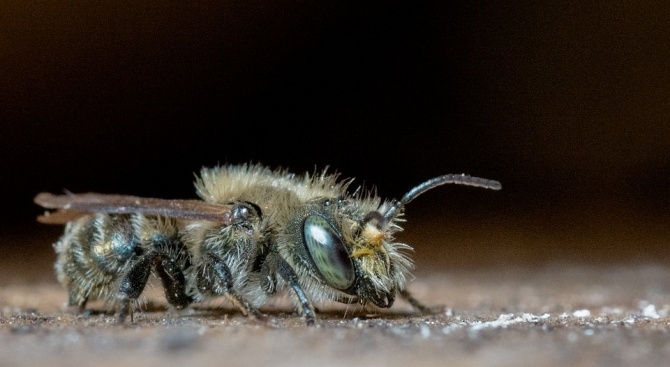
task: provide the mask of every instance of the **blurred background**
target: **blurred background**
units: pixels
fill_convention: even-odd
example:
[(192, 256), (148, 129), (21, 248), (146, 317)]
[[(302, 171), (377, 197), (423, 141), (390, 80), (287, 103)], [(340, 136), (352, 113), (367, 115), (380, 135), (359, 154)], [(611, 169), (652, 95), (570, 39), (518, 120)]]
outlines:
[(253, 161), (302, 173), (327, 166), (378, 190), (380, 196), (397, 198), (423, 180), (446, 173), (466, 173), (502, 181), (502, 192), (452, 186), (433, 190), (408, 205), (406, 230), (399, 237), (415, 246), (417, 262), (423, 265), (477, 267), (522, 265), (535, 266), (564, 261), (615, 263), (670, 261), (668, 219), (670, 176), (670, 45), (667, 26), (667, 6), (662, 2), (553, 3), (480, 1), (365, 4), (358, 2), (246, 1), (45, 1), (29, 3), (12, 0), (0, 4), (0, 135), (2, 250), (6, 259), (21, 259), (27, 247), (37, 256), (52, 256), (51, 245), (63, 228), (36, 224), (34, 219), (42, 210), (31, 202), (36, 192), (93, 191), (170, 198), (194, 198), (192, 179), (202, 166)]

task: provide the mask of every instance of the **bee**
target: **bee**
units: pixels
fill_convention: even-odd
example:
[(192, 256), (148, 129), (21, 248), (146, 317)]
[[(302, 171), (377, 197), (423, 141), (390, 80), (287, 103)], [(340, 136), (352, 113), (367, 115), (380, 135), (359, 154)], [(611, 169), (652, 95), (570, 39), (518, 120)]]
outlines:
[(249, 163), (238, 165), (226, 165), (202, 169), (194, 184), (199, 200), (174, 200), (94, 193), (56, 195), (47, 193), (39, 193), (33, 201), (42, 207), (55, 210), (39, 216), (38, 221), (49, 224), (65, 224), (65, 232), (54, 245), (57, 256), (55, 270), (58, 280), (68, 290), (68, 304), (84, 311), (88, 301), (103, 300), (109, 312), (115, 310), (117, 322), (122, 323), (139, 306), (138, 301), (152, 273), (161, 280), (167, 302), (178, 310), (209, 298), (224, 296), (245, 314), (262, 320), (264, 316), (258, 309), (277, 294), (288, 293), (298, 313), (307, 325), (314, 325), (316, 320), (315, 304), (328, 300), (374, 308), (390, 308), (398, 295), (422, 313), (430, 310), (409, 293), (407, 286), (414, 265), (409, 255), (411, 247), (394, 239), (394, 234), (401, 230), (405, 206), (422, 193), (445, 184), (457, 184), (500, 190), (500, 182), (464, 175), (443, 175), (424, 182), (411, 189), (399, 200), (382, 200), (374, 191), (360, 187), (350, 193), (351, 179), (340, 179), (339, 174), (325, 170), (296, 175), (283, 168), (272, 169), (260, 164)]

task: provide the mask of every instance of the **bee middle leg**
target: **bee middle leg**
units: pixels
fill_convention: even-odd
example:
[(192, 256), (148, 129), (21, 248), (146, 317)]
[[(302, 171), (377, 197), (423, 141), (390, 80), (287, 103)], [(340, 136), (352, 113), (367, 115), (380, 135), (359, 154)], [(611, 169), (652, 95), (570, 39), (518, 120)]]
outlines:
[(205, 266), (211, 268), (221, 288), (223, 294), (236, 306), (242, 311), (244, 315), (250, 315), (259, 320), (264, 320), (265, 316), (248, 301), (236, 292), (234, 288), (232, 274), (229, 268), (221, 258), (211, 253), (203, 255), (206, 263)]

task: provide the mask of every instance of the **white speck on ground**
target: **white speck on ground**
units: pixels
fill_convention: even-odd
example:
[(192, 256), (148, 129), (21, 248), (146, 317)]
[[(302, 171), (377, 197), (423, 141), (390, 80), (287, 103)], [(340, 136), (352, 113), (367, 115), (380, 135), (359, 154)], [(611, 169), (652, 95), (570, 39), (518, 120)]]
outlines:
[(579, 317), (583, 318), (592, 316), (590, 311), (586, 309), (581, 309), (583, 310), (578, 310), (574, 311), (572, 315), (575, 317)]

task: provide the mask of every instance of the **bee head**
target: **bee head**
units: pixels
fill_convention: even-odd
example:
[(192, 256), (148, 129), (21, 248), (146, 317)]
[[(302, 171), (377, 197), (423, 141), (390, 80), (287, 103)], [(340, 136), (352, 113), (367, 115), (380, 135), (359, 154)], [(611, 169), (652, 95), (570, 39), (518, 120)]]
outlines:
[(360, 224), (360, 238), (359, 243), (365, 244), (362, 249), (354, 250), (351, 254), (353, 258), (364, 258), (360, 255), (371, 255), (361, 261), (360, 266), (363, 270), (364, 277), (359, 282), (359, 296), (363, 301), (368, 300), (379, 307), (386, 308), (391, 306), (396, 293), (404, 288), (409, 270), (412, 266), (411, 261), (401, 250), (411, 250), (410, 246), (400, 243), (393, 243), (392, 233), (400, 228), (394, 223), (402, 214), (406, 205), (424, 192), (445, 184), (457, 184), (497, 190), (501, 189), (501, 184), (497, 181), (474, 177), (464, 174), (458, 175), (450, 174), (434, 178), (417, 185), (405, 194), (402, 199), (393, 201), (389, 204), (383, 204), (376, 210), (368, 212), (363, 218)]
[(492, 189), (500, 189), (499, 182), (463, 175), (445, 175), (427, 181), (413, 188), (398, 201), (386, 202), (378, 206), (376, 210), (369, 210), (372, 201), (360, 200), (335, 200), (327, 199), (320, 202), (318, 209), (305, 216), (302, 222), (302, 240), (311, 263), (326, 285), (345, 295), (342, 299), (349, 301), (356, 301), (364, 304), (371, 303), (382, 308), (391, 307), (398, 292), (404, 289), (413, 261), (405, 254), (412, 249), (407, 244), (393, 242), (393, 234), (401, 228), (395, 223), (402, 214), (405, 205), (421, 194), (433, 188), (450, 183), (481, 187)]
[[(372, 204), (378, 205), (378, 201), (327, 199), (314, 204), (302, 219), (301, 232), (307, 263), (311, 264), (312, 273), (316, 273), (326, 287), (321, 288), (326, 298), (335, 299), (346, 303), (359, 302), (364, 304), (371, 303), (379, 307), (386, 308), (392, 305), (398, 285), (398, 280), (403, 278), (411, 266), (411, 260), (405, 255), (400, 253), (400, 248), (409, 248), (405, 245), (391, 243), (391, 233), (382, 231), (371, 221), (361, 221), (363, 214), (369, 211)], [(305, 260), (297, 263), (305, 264)]]

